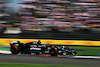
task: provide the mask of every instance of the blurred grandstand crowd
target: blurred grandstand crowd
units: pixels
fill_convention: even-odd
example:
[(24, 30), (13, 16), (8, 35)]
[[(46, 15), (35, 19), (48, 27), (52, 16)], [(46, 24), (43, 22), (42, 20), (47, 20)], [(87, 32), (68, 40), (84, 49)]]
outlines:
[[(53, 30), (67, 31), (71, 31), (88, 30), (100, 30), (100, 0), (16, 0), (17, 4), (14, 5), (10, 4), (13, 3), (9, 0), (0, 0), (0, 27), (4, 26), (8, 27), (7, 26), (19, 27), (22, 30), (42, 31)], [(15, 7), (16, 6), (18, 7)]]

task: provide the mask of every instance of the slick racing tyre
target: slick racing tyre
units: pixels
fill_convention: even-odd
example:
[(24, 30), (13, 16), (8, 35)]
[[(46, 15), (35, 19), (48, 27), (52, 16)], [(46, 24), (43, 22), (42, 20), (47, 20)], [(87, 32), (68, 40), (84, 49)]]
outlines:
[(17, 48), (14, 44), (13, 46), (12, 44), (11, 49), (12, 54), (17, 54)]
[(71, 49), (72, 55), (75, 55), (76, 53), (75, 49)]
[(57, 52), (56, 48), (54, 49), (55, 48), (51, 49), (50, 50), (50, 55), (53, 56), (57, 56)]

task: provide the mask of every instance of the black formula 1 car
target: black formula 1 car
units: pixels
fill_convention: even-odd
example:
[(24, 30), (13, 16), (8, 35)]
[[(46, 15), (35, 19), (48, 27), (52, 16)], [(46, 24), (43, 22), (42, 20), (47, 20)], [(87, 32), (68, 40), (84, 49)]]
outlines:
[[(37, 55), (41, 54), (50, 54), (51, 56), (64, 55), (69, 55), (70, 54), (75, 55), (76, 54), (76, 50), (74, 49), (69, 49), (69, 48), (65, 46), (59, 47), (48, 44), (41, 44), (40, 40), (38, 41), (36, 43), (36, 41), (28, 43), (25, 44), (20, 42), (21, 41), (12, 41), (10, 44), (11, 47), (10, 50), (12, 53), (13, 54), (20, 54), (18, 53), (25, 54)], [(15, 45), (18, 44), (17, 46)]]

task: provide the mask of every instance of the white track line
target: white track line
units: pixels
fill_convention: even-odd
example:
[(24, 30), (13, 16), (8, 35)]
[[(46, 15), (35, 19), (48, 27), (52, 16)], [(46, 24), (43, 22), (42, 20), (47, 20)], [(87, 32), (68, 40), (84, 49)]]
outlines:
[(100, 59), (100, 57), (96, 56), (73, 56), (70, 58), (82, 58), (93, 59)]
[(5, 54), (11, 54), (11, 52), (10, 51), (6, 51), (0, 50), (0, 53)]

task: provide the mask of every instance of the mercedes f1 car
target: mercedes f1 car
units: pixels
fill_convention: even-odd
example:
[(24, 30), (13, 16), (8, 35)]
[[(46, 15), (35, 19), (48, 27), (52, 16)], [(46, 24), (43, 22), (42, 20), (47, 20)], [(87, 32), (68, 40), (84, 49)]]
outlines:
[[(21, 41), (12, 41), (10, 44), (11, 47), (10, 50), (12, 53), (13, 54), (20, 54), (18, 53), (25, 54), (37, 55), (41, 54), (50, 54), (51, 56), (64, 55), (69, 55), (70, 54), (75, 55), (76, 54), (76, 50), (74, 49), (69, 49), (69, 48), (65, 46), (59, 47), (48, 44), (41, 44), (40, 39), (39, 41), (35, 42), (37, 41), (26, 43), (25, 44), (20, 42)], [(17, 46), (15, 45), (18, 44)]]

